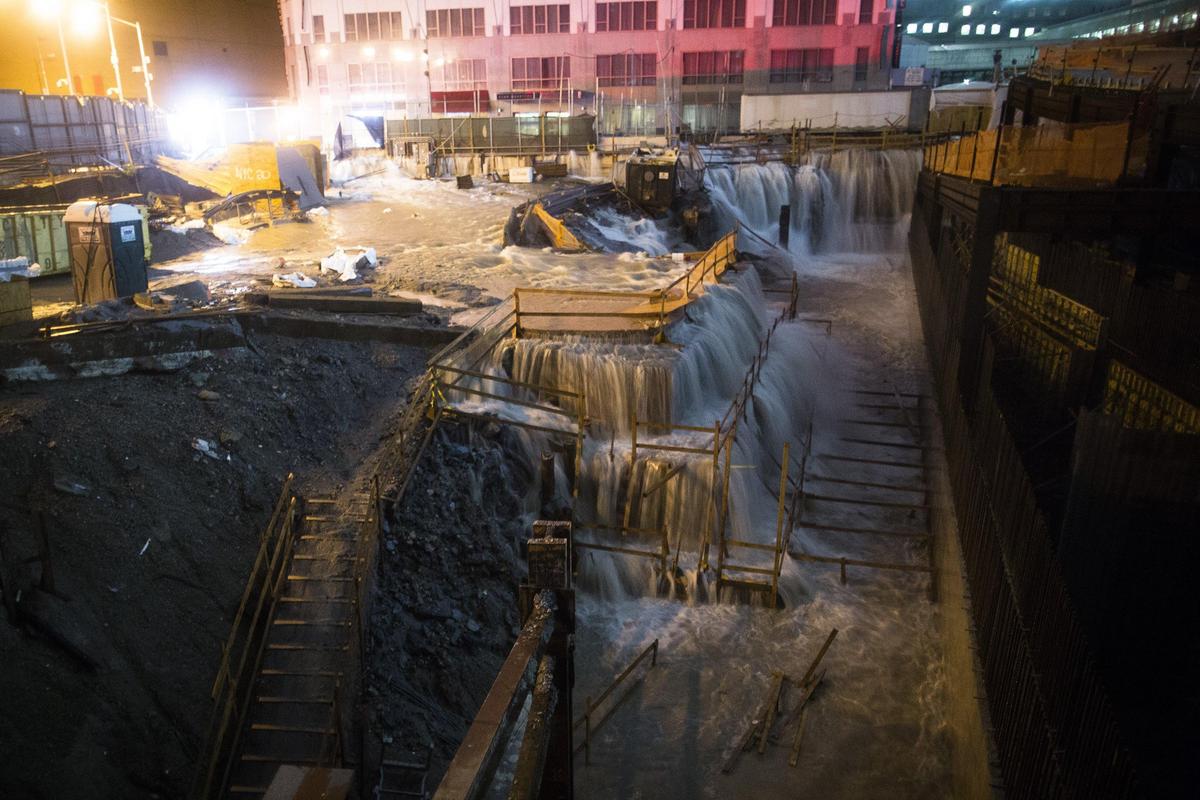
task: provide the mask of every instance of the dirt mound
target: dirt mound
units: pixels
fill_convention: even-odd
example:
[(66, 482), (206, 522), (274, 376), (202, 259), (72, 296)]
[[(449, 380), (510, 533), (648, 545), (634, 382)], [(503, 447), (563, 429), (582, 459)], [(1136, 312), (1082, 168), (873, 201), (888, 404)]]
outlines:
[(152, 229), (150, 235), (153, 263), (163, 263), (211, 248), (225, 246), (223, 242), (205, 228), (190, 228), (179, 230), (168, 228)]
[(525, 514), (524, 496), (534, 478), (510, 453), (515, 451), (514, 429), (486, 426), (490, 429), (472, 436), (463, 428), (442, 428), (428, 448), (384, 538), (371, 625), (373, 647), (368, 664), (367, 699), (372, 707), (372, 740), (377, 743), (383, 736), (418, 753), (432, 745), (431, 787), (437, 783), (475, 715), (519, 631), (516, 588), (524, 570), (520, 547), (528, 537), (529, 516)]
[[(213, 705), (208, 692), (263, 529), (286, 472), (294, 469), (301, 492), (328, 492), (351, 477), (375, 447), (428, 353), (421, 348), (261, 336), (241, 355), (208, 359), (177, 372), (16, 385), (0, 388), (0, 484), (0, 536), (12, 583), (31, 612), (47, 616), (79, 653), (31, 629), (11, 626), (0, 610), (0, 697), (0, 797), (181, 797), (186, 795)], [(32, 508), (45, 509), (56, 589), (64, 600), (34, 590), (40, 566), (20, 563), (38, 553)]]

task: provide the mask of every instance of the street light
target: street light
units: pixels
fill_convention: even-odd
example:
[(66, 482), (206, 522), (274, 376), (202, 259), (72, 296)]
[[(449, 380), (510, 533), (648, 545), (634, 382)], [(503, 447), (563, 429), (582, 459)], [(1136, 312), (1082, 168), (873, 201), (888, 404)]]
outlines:
[[(146, 54), (141, 26), (138, 21), (130, 21), (111, 15), (106, 2), (104, 8), (109, 23), (110, 41), (112, 36), (112, 22), (117, 22), (135, 29), (138, 43), (142, 74), (146, 93), (147, 106), (154, 108), (151, 86), (152, 76), (149, 70), (150, 59)], [(115, 68), (116, 62), (116, 50), (114, 44), (112, 54)], [(119, 95), (121, 91), (120, 77), (118, 73), (117, 84)]]
[(76, 95), (67, 51), (65, 38), (62, 27), (61, 12), (61, 3), (57, 0), (34, 0), (31, 4), (33, 13), (43, 19), (53, 18), (57, 24), (57, 28), (66, 76), (66, 86), (70, 94)]
[[(123, 85), (113, 26), (115, 22), (134, 28), (137, 35), (142, 72), (148, 106), (154, 108), (151, 86), (152, 77), (148, 68), (150, 61), (146, 54), (140, 23), (122, 19), (111, 14), (108, 3), (103, 0), (77, 0), (73, 5), (76, 32), (90, 33), (98, 22), (96, 11), (103, 11), (106, 19), (110, 48), (110, 62), (113, 68), (118, 99), (124, 101)], [(57, 24), (66, 75), (67, 87), (72, 95), (77, 94), (71, 73), (62, 23), (63, 4), (58, 0), (32, 0), (32, 11), (41, 18), (54, 18)]]

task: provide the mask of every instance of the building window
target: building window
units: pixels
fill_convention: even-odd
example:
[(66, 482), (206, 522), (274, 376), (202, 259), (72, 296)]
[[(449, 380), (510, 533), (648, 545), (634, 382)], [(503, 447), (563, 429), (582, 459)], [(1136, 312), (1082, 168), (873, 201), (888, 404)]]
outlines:
[(642, 30), (657, 30), (657, 0), (645, 1), (639, 0), (632, 2), (596, 3), (596, 32)]
[(773, 26), (782, 26), (831, 25), (835, 23), (837, 0), (774, 0)]
[(683, 70), (682, 83), (695, 85), (702, 84), (739, 84), (743, 82), (744, 66), (744, 51), (733, 51), (701, 52), (683, 52)]
[(168, 47), (166, 41), (152, 41), (152, 48), (154, 56), (159, 57), (168, 57)]
[(314, 43), (321, 43), (325, 42), (325, 31), (323, 15), (313, 15), (312, 20), (312, 26)]
[(745, 0), (684, 0), (684, 29), (745, 27)]
[(770, 50), (770, 66), (769, 79), (770, 83), (795, 82), (832, 82), (834, 49), (795, 49), (791, 50)]
[(329, 94), (329, 81), (328, 66), (324, 64), (318, 64), (316, 70), (317, 83), (319, 94), (324, 95)]
[(859, 25), (868, 25), (872, 23), (873, 14), (874, 0), (860, 0), (860, 5), (858, 19)]
[(438, 74), (436, 70), (433, 74), (433, 85), (440, 90), (478, 90), (487, 88), (486, 59), (460, 59), (455, 61), (444, 64)]
[(512, 35), (549, 33), (570, 33), (570, 6), (566, 4), (544, 5), (510, 6), (510, 31)]
[(868, 47), (857, 47), (855, 53), (855, 68), (854, 79), (856, 83), (865, 83), (868, 77), (870, 58), (870, 51)]
[(512, 90), (545, 89), (560, 89), (568, 87), (570, 76), (570, 57), (533, 57), (512, 59)]
[[(378, 63), (347, 64), (348, 86), (351, 102), (390, 102), (396, 94), (402, 91), (399, 70), (394, 73), (391, 62), (376, 62)], [(318, 71), (318, 84), (321, 85), (320, 71)]]
[(944, 34), (948, 33), (949, 26), (949, 22), (939, 22), (937, 26), (937, 32), (940, 34)]
[(468, 36), (485, 36), (484, 8), (473, 8), (427, 10), (427, 34), (429, 38), (461, 37)]
[(625, 54), (601, 55), (596, 57), (596, 73), (598, 85), (602, 87), (627, 86), (653, 86), (656, 82), (656, 54), (651, 53), (643, 54)]
[(921, 32), (927, 34), (932, 33), (933, 29), (933, 22), (926, 22), (922, 24)]
[[(401, 39), (403, 31), (402, 16), (400, 12), (372, 12), (370, 13), (344, 14), (343, 24), (345, 41), (372, 41)], [(314, 32), (316, 27), (316, 17), (314, 17)]]

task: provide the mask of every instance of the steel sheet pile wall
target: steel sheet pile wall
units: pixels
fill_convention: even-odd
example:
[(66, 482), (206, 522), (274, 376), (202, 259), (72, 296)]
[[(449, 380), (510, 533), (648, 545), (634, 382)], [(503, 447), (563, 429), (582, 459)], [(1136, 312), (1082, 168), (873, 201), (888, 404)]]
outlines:
[(19, 90), (0, 90), (0, 186), (44, 179), (76, 167), (150, 163), (154, 156), (163, 152), (167, 135), (165, 121), (158, 111), (136, 101), (122, 103), (106, 97), (76, 97), (27, 95)]
[(1086, 636), (1076, 616), (1048, 530), (1010, 428), (991, 388), (994, 347), (985, 333), (979, 349), (960, 359), (960, 342), (986, 306), (968, 297), (971, 275), (975, 220), (953, 205), (940, 205), (924, 181), (914, 214), (911, 242), (919, 305), (941, 405), (951, 483), (971, 598), (971, 609), (1003, 779), (1008, 795), (1015, 798), (1136, 797), (1132, 760), (1118, 733), (1115, 715), (1095, 668)]

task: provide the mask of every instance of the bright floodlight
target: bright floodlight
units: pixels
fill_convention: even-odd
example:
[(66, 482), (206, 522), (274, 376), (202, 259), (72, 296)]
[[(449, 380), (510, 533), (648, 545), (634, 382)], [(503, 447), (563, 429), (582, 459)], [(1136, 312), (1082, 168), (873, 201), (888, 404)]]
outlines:
[(72, 29), (76, 35), (87, 36), (93, 36), (99, 32), (102, 20), (101, 10), (99, 6), (89, 3), (76, 3), (70, 9), (69, 17)]
[(60, 0), (31, 0), (29, 5), (32, 13), (36, 16), (42, 19), (53, 19), (57, 17), (61, 10), (61, 4)]

